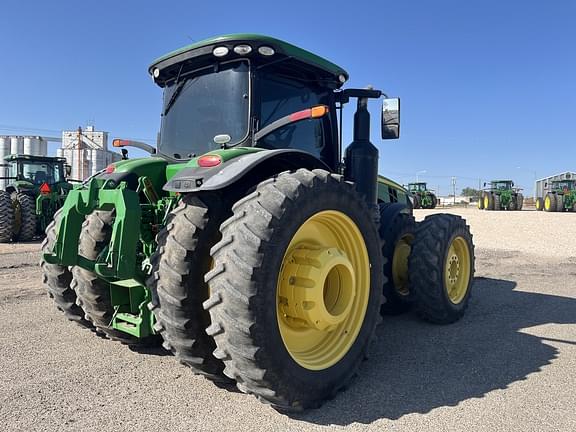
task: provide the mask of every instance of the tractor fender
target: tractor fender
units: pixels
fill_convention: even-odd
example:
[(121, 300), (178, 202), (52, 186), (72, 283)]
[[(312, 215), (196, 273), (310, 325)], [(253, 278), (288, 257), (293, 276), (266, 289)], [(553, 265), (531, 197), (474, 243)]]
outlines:
[(308, 152), (292, 149), (281, 149), (279, 150), (267, 150), (250, 153), (237, 157), (211, 168), (195, 167), (184, 168), (170, 179), (163, 187), (164, 191), (185, 193), (192, 192), (214, 191), (224, 189), (249, 175), (251, 182), (260, 181), (284, 171), (302, 168), (331, 170), (326, 164)]

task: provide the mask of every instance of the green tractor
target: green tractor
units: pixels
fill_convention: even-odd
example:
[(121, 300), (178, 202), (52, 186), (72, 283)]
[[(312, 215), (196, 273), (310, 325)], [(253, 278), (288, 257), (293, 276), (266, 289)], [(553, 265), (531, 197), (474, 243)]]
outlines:
[(557, 180), (551, 181), (550, 189), (546, 194), (544, 198), (540, 197), (537, 198), (535, 204), (538, 211), (544, 210), (548, 212), (576, 211), (576, 180), (572, 179), (567, 179), (565, 180)]
[[(285, 412), (317, 407), (347, 386), (366, 357), (386, 295), (401, 308), (407, 303), (422, 317), (434, 323), (451, 323), (463, 316), (469, 302), (474, 270), (474, 248), (468, 226), (459, 216), (436, 214), (416, 224), (405, 191), (378, 174), (378, 150), (370, 141), (369, 100), (384, 97), (381, 118), (383, 140), (399, 137), (399, 99), (389, 99), (379, 89), (341, 89), (349, 75), (340, 67), (316, 55), (285, 42), (265, 36), (244, 34), (223, 36), (196, 43), (157, 59), (149, 69), (155, 83), (165, 90), (158, 149), (136, 141), (114, 140), (115, 147), (133, 146), (149, 151), (152, 157), (120, 161), (72, 191), (47, 232), (42, 265), (45, 283), (51, 296), (69, 319), (130, 345), (162, 344), (195, 372), (221, 384), (232, 384)], [(342, 152), (338, 111), (355, 98), (353, 142)]]
[(56, 212), (63, 204), (67, 194), (73, 187), (66, 181), (67, 169), (65, 158), (24, 155), (9, 155), (4, 158), (4, 166), (8, 168), (8, 175), (0, 178), (9, 182), (4, 190), (0, 190), (0, 242), (19, 241), (28, 241), (38, 234), (42, 234), (53, 219)]
[(418, 182), (414, 183), (408, 183), (408, 189), (411, 194), (413, 198), (413, 207), (416, 209), (422, 208), (425, 209), (432, 209), (436, 208), (437, 204), (437, 198), (433, 191), (428, 189), (426, 182)]
[[(486, 210), (522, 210), (524, 198), (520, 188), (515, 188), (513, 180), (493, 180), (489, 183), (489, 187), (483, 190), (478, 201), (478, 208)], [(484, 186), (488, 185), (484, 182)]]

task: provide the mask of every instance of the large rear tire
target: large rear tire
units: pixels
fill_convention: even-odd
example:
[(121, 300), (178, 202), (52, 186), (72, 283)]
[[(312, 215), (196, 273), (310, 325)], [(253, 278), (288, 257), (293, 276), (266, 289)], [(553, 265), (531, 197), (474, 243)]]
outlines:
[(535, 201), (535, 207), (537, 211), (542, 211), (544, 208), (544, 202), (543, 198), (539, 197), (537, 197)]
[(421, 198), (419, 194), (414, 194), (413, 197), (413, 208), (416, 209), (420, 209), (422, 205)]
[(564, 207), (564, 195), (560, 194), (557, 194), (556, 197), (556, 211), (559, 212), (564, 212), (565, 208)]
[(483, 201), (484, 199), (484, 208), (487, 210), (494, 210), (494, 196), (492, 192), (486, 192), (485, 191)]
[(518, 193), (516, 197), (516, 210), (520, 211), (523, 207), (524, 197), (522, 193)]
[[(71, 287), (72, 277), (72, 273), (67, 267), (56, 264), (50, 264), (42, 259), (41, 266), (43, 277), (43, 283), (47, 290), (49, 297), (53, 299), (58, 309), (62, 311), (67, 319), (74, 322), (83, 327), (90, 328), (94, 327), (89, 321), (85, 319), (85, 313), (81, 307), (76, 304), (77, 298), (76, 292)], [(56, 239), (56, 228), (60, 222), (61, 214), (61, 210), (55, 213), (53, 221), (48, 226), (46, 232), (46, 236), (42, 244), (42, 253), (52, 253)]]
[(465, 220), (458, 216), (445, 214), (430, 215), (423, 221), (417, 224), (412, 250), (409, 260), (410, 289), (414, 299), (414, 307), (418, 315), (430, 322), (440, 324), (448, 324), (459, 320), (464, 314), (468, 306), (471, 294), (474, 271), (474, 247), (471, 234)]
[[(110, 325), (115, 311), (111, 301), (110, 284), (100, 278), (94, 273), (75, 265), (72, 271), (73, 275), (72, 286), (78, 297), (78, 303), (85, 312), (85, 317), (98, 331), (103, 333), (109, 338), (131, 346), (142, 345), (146, 346), (158, 344), (159, 338), (155, 335), (140, 339), (121, 331), (114, 329)], [(110, 242), (115, 213), (114, 211), (95, 211), (87, 216), (84, 222), (80, 238), (78, 251), (80, 255), (90, 260), (95, 260)]]
[(310, 171), (301, 169), (293, 173), (284, 173), (259, 184), (254, 192), (237, 202), (233, 208), (233, 216), (221, 225), (222, 239), (212, 250), (215, 266), (206, 276), (212, 294), (204, 306), (210, 313), (212, 324), (206, 331), (215, 339), (217, 348), (214, 354), (225, 362), (224, 374), (236, 380), (239, 390), (252, 394), (282, 411), (296, 411), (319, 406), (348, 384), (365, 358), (377, 324), (380, 320), (383, 282), (381, 248), (377, 230), (368, 207), (352, 185), (339, 176), (320, 170)]
[(383, 267), (386, 280), (384, 284), (383, 293), (386, 301), (381, 310), (383, 314), (396, 315), (405, 312), (410, 309), (410, 292), (408, 284), (408, 258), (413, 240), (416, 223), (414, 218), (404, 204), (397, 203), (380, 204), (380, 226), (379, 230), (380, 238), (383, 242), (382, 254), (385, 261)]
[(501, 199), (500, 195), (496, 194), (493, 194), (493, 210), (498, 211), (502, 210)]
[(222, 236), (219, 229), (221, 223), (230, 211), (224, 208), (219, 200), (201, 200), (193, 196), (185, 196), (169, 216), (166, 226), (158, 235), (158, 246), (152, 258), (154, 283), (147, 284), (152, 288), (152, 297), (151, 308), (157, 320), (156, 329), (164, 340), (163, 347), (174, 353), (181, 362), (189, 367), (196, 373), (201, 374), (218, 383), (233, 383), (230, 379), (223, 375), (224, 363), (213, 355), (216, 345), (213, 339), (204, 330), (210, 326), (210, 314), (203, 309), (202, 303), (209, 298), (208, 284), (204, 280), (205, 274), (210, 270), (212, 263), (210, 250)]
[(13, 236), (14, 216), (14, 210), (11, 197), (6, 191), (0, 191), (0, 243), (5, 243), (10, 242)]
[(25, 193), (19, 192), (14, 192), (12, 195), (16, 210), (15, 219), (16, 217), (16, 227), (17, 227), (15, 235), (16, 239), (20, 241), (29, 241), (33, 239), (36, 234), (37, 229), (36, 210), (36, 206), (35, 199), (31, 196)]
[(548, 192), (545, 197), (544, 200), (544, 210), (547, 212), (555, 212), (557, 207), (556, 202), (556, 194), (554, 194), (550, 192)]
[(430, 208), (433, 209), (435, 209), (437, 205), (437, 198), (435, 194), (431, 193), (430, 196), (431, 200), (431, 204)]

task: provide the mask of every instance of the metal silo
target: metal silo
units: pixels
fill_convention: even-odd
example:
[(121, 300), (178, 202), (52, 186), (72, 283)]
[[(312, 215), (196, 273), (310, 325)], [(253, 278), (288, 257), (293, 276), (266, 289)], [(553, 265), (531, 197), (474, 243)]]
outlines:
[(26, 136), (27, 137), (23, 137), (23, 153), (27, 155), (41, 155), (40, 146), (40, 140), (38, 137)]
[(10, 147), (10, 153), (13, 154), (22, 154), (23, 152), (23, 141), (22, 137), (18, 136), (11, 136), (10, 139), (11, 146)]
[(3, 160), (3, 157), (10, 154), (11, 145), (10, 138), (11, 137), (5, 136), (0, 136), (0, 161)]

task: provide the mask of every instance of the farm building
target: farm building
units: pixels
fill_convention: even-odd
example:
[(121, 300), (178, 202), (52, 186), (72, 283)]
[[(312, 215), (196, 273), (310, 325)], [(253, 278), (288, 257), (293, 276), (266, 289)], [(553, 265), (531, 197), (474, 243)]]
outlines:
[(561, 173), (547, 177), (536, 180), (535, 185), (534, 191), (535, 193), (535, 197), (543, 197), (548, 189), (549, 191), (549, 182), (556, 180), (565, 180), (576, 179), (576, 172), (569, 171)]

